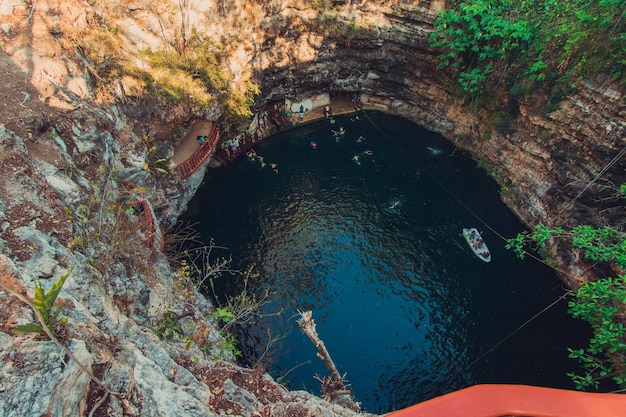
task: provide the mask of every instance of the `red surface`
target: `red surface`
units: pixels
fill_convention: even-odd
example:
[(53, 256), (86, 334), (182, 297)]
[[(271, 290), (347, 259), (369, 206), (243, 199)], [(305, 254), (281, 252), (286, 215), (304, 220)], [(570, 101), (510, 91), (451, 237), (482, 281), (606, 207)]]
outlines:
[(620, 394), (608, 394), (592, 393), (519, 385), (495, 385), (478, 385), (444, 395), (389, 414), (388, 417), (492, 417), (513, 416), (536, 417), (626, 417), (626, 395)]

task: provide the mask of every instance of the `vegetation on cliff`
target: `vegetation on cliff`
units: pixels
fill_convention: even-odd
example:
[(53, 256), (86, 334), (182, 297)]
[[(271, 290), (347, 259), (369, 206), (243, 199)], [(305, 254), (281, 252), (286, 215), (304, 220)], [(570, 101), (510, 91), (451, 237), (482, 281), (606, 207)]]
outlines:
[[(430, 35), (431, 46), (440, 49), (439, 66), (452, 68), (456, 73), (459, 90), (469, 98), (490, 97), (497, 91), (506, 91), (514, 100), (538, 89), (546, 94), (548, 108), (575, 90), (580, 80), (606, 73), (622, 85), (626, 84), (626, 4), (621, 0), (466, 0), (453, 2), (453, 7), (442, 12), (434, 23), (436, 31)], [(626, 235), (620, 227), (607, 225), (597, 227), (582, 225), (567, 230), (554, 226), (537, 225), (533, 232), (521, 234), (509, 240), (508, 247), (524, 258), (526, 243), (542, 249), (552, 239), (564, 240), (575, 250), (581, 250), (584, 258), (596, 264), (603, 263), (618, 273), (618, 278), (603, 278), (595, 281), (588, 277), (579, 277), (581, 284), (568, 303), (570, 315), (591, 323), (594, 335), (586, 349), (570, 349), (570, 357), (579, 360), (584, 371), (582, 375), (573, 372), (569, 374), (577, 388), (598, 387), (600, 379), (611, 378), (622, 388), (626, 387), (626, 275)], [(614, 198), (623, 197), (626, 184), (616, 188)]]
[(435, 29), (430, 38), (431, 44), (442, 52), (440, 57), (440, 66), (458, 68), (457, 78), (461, 91), (474, 96), (495, 88), (504, 88), (514, 96), (521, 96), (543, 86), (548, 91), (550, 102), (557, 102), (574, 89), (579, 79), (599, 74), (608, 74), (622, 83), (626, 82), (626, 6), (622, 0), (548, 0), (544, 1), (528, 0), (458, 0), (453, 2), (453, 8), (443, 12), (434, 22)]
[(120, 95), (120, 88), (125, 98), (133, 97), (145, 100), (152, 99), (167, 106), (181, 106), (200, 112), (218, 107), (222, 112), (221, 122), (225, 130), (246, 121), (252, 116), (251, 107), (259, 90), (258, 86), (243, 76), (236, 81), (225, 60), (228, 41), (218, 44), (196, 33), (186, 35), (184, 43), (177, 42), (163, 49), (155, 50), (130, 51), (118, 34), (116, 28), (110, 27), (107, 22), (103, 21), (82, 38), (77, 40), (78, 52), (82, 55), (83, 61), (93, 78), (94, 87), (105, 95)]
[(621, 387), (626, 387), (626, 327), (624, 323), (624, 315), (626, 311), (626, 277), (623, 273), (626, 268), (626, 235), (617, 228), (608, 226), (598, 228), (586, 225), (579, 226), (569, 230), (558, 227), (538, 225), (532, 233), (523, 233), (510, 240), (507, 246), (523, 258), (525, 255), (524, 244), (531, 243), (542, 249), (550, 239), (556, 238), (566, 240), (575, 248), (582, 251), (585, 258), (597, 263), (608, 263), (616, 269), (623, 272), (617, 278), (608, 277), (593, 281), (581, 277), (581, 284), (568, 303), (569, 312), (573, 317), (582, 319), (591, 324), (594, 334), (587, 349), (569, 349), (570, 358), (577, 359), (584, 370), (582, 375), (574, 372), (568, 373), (579, 390), (589, 387), (598, 388), (600, 379), (611, 378)]

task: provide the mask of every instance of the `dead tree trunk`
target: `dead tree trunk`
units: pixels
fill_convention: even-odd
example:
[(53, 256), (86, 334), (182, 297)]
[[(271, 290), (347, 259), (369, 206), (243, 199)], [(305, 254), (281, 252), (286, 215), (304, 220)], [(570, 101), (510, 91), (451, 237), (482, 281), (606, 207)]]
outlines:
[(341, 376), (324, 343), (319, 337), (317, 332), (315, 323), (312, 317), (312, 311), (307, 311), (302, 313), (299, 322), (300, 329), (312, 342), (318, 351), (317, 356), (323, 360), (331, 375), (330, 378), (315, 377), (322, 383), (323, 390), (325, 394), (325, 399), (331, 402), (335, 402), (354, 410), (360, 411), (360, 403), (354, 402), (351, 395), (352, 391), (348, 389), (345, 380), (345, 375)]

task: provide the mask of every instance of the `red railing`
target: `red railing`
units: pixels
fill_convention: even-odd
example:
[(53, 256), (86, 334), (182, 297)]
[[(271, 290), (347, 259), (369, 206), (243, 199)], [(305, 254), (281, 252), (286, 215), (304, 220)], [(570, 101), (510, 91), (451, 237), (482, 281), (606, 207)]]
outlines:
[(208, 158), (215, 148), (219, 139), (219, 132), (215, 123), (212, 124), (212, 129), (207, 138), (195, 152), (187, 159), (177, 166), (183, 178), (187, 178), (197, 171)]
[[(153, 247), (156, 239), (157, 231), (157, 227), (151, 207), (144, 194), (137, 185), (127, 180), (122, 180), (121, 182), (126, 188), (128, 192), (133, 194), (142, 207), (142, 212), (143, 212), (146, 225), (145, 229), (146, 239), (145, 246), (149, 248)], [(158, 246), (162, 249), (163, 245), (162, 236)]]
[(295, 125), (292, 120), (284, 118), (285, 116), (281, 114), (281, 122), (280, 129), (275, 125), (271, 124), (265, 128), (265, 129), (262, 133), (256, 132), (252, 134), (246, 132), (238, 137), (239, 146), (235, 149), (231, 149), (229, 145), (229, 141), (224, 142), (221, 147), (218, 148), (216, 152), (216, 158), (223, 163), (230, 163), (236, 159), (255, 145), (261, 142), (268, 137), (276, 133), (285, 127), (289, 128)]
[(508, 385), (494, 384), (492, 385), (477, 385), (441, 396), (389, 414), (386, 417), (492, 417), (513, 416), (536, 417), (621, 417), (626, 416), (626, 394), (610, 394), (594, 393), (521, 385)]

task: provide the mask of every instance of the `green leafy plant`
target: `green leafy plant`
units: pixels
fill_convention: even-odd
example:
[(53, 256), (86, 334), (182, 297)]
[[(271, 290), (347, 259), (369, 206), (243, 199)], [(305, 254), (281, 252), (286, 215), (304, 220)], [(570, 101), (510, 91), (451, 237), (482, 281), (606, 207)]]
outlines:
[(178, 321), (172, 312), (168, 311), (164, 315), (160, 321), (149, 328), (161, 339), (165, 339), (167, 338), (172, 339), (176, 337), (184, 338), (185, 334), (183, 330)]
[(488, 74), (498, 67), (498, 62), (513, 58), (513, 53), (524, 53), (533, 36), (532, 28), (526, 19), (510, 19), (509, 15), (514, 7), (514, 2), (505, 0), (473, 0), (454, 2), (454, 8), (443, 11), (434, 22), (435, 31), (429, 37), (430, 44), (442, 52), (439, 56), (439, 67), (459, 68), (458, 81), (462, 90), (469, 95), (479, 95), (484, 91)]
[[(53, 310), (53, 306), (67, 278), (74, 268), (71, 268), (68, 272), (62, 275), (52, 286), (47, 292), (38, 280), (36, 284), (34, 292), (33, 304), (40, 317), (39, 318), (47, 328), (51, 331), (61, 311), (61, 306)], [(17, 326), (14, 330), (14, 334), (37, 333), (42, 334), (44, 331), (40, 324), (34, 323), (28, 323), (23, 325)]]
[[(248, 121), (252, 114), (251, 107), (260, 91), (259, 86), (251, 81), (249, 76), (240, 76), (236, 79), (230, 68), (223, 60), (224, 52), (229, 49), (194, 31), (188, 31), (183, 27), (179, 28), (181, 38), (176, 41), (177, 46), (156, 51), (145, 50), (141, 52), (129, 49), (114, 28), (98, 25), (92, 29), (77, 41), (78, 51), (92, 77), (96, 89), (106, 95), (111, 93), (111, 86), (121, 81), (124, 83), (126, 92), (125, 100), (169, 106), (181, 105), (200, 111), (219, 106), (224, 111), (220, 123), (223, 131)], [(158, 169), (167, 170), (160, 160)]]
[[(230, 352), (234, 358), (238, 358), (242, 356), (242, 352), (238, 348), (238, 341), (232, 333), (228, 333), (223, 335), (224, 339), (220, 346), (222, 351)], [(219, 355), (214, 358), (219, 360)]]
[[(218, 249), (227, 249), (218, 246), (212, 241), (207, 245), (202, 245), (195, 247), (189, 247), (191, 242), (196, 242), (197, 235), (186, 227), (175, 227), (166, 236), (165, 252), (176, 271), (173, 281), (173, 291), (184, 299), (195, 293), (193, 290), (201, 292), (212, 297), (215, 308), (209, 317), (218, 323), (220, 333), (223, 339), (219, 346), (219, 351), (212, 353), (214, 358), (229, 357), (236, 358), (241, 356), (236, 336), (238, 328), (253, 325), (262, 314), (262, 308), (269, 302), (270, 292), (265, 289), (258, 289), (252, 288), (251, 282), (259, 276), (250, 270), (242, 271), (231, 269), (232, 258), (215, 256)], [(219, 284), (229, 285), (239, 285), (236, 290), (230, 290), (235, 295), (225, 295)], [(198, 346), (206, 355), (212, 346), (205, 343), (199, 342)], [(223, 283), (227, 278), (229, 283)]]
[(584, 283), (576, 292), (573, 299), (568, 302), (568, 312), (575, 318), (583, 319), (592, 325), (594, 335), (586, 349), (568, 349), (570, 358), (577, 359), (585, 371), (582, 376), (573, 372), (566, 374), (571, 377), (577, 389), (584, 389), (588, 387), (599, 388), (599, 379), (611, 377), (619, 386), (626, 387), (626, 329), (622, 318), (626, 304), (626, 278), (623, 276), (618, 278), (606, 278), (593, 282)]
[[(604, 278), (594, 281), (583, 282), (568, 303), (568, 311), (573, 317), (587, 321), (593, 329), (593, 335), (586, 349), (568, 349), (570, 358), (577, 359), (584, 370), (582, 375), (572, 372), (568, 373), (577, 389), (598, 388), (600, 379), (610, 378), (621, 387), (626, 387), (626, 328), (623, 321), (626, 316), (626, 277), (622, 276), (616, 278)], [(613, 227), (596, 228), (588, 225), (582, 225), (569, 230), (539, 225), (531, 232), (524, 232), (509, 240), (506, 247), (513, 250), (521, 259), (526, 255), (525, 245), (531, 244), (538, 248), (543, 248), (552, 239), (561, 239), (567, 241), (575, 248), (582, 251), (585, 258), (598, 262), (610, 263), (623, 271), (626, 266), (626, 234)]]
[(452, 0), (451, 8), (441, 12), (433, 24), (436, 30), (429, 37), (430, 44), (439, 51), (439, 66), (443, 68), (450, 67), (455, 71), (460, 90), (467, 95), (476, 97), (490, 87), (503, 86), (514, 96), (537, 90), (537, 86), (543, 86), (548, 97), (547, 108), (552, 109), (563, 97), (572, 92), (581, 78), (599, 74), (607, 74), (626, 84), (626, 20), (623, 0), (543, 0)]
[(215, 320), (220, 321), (226, 324), (230, 322), (237, 317), (235, 315), (232, 311), (224, 307), (217, 307), (213, 313), (212, 312), (212, 316)]

